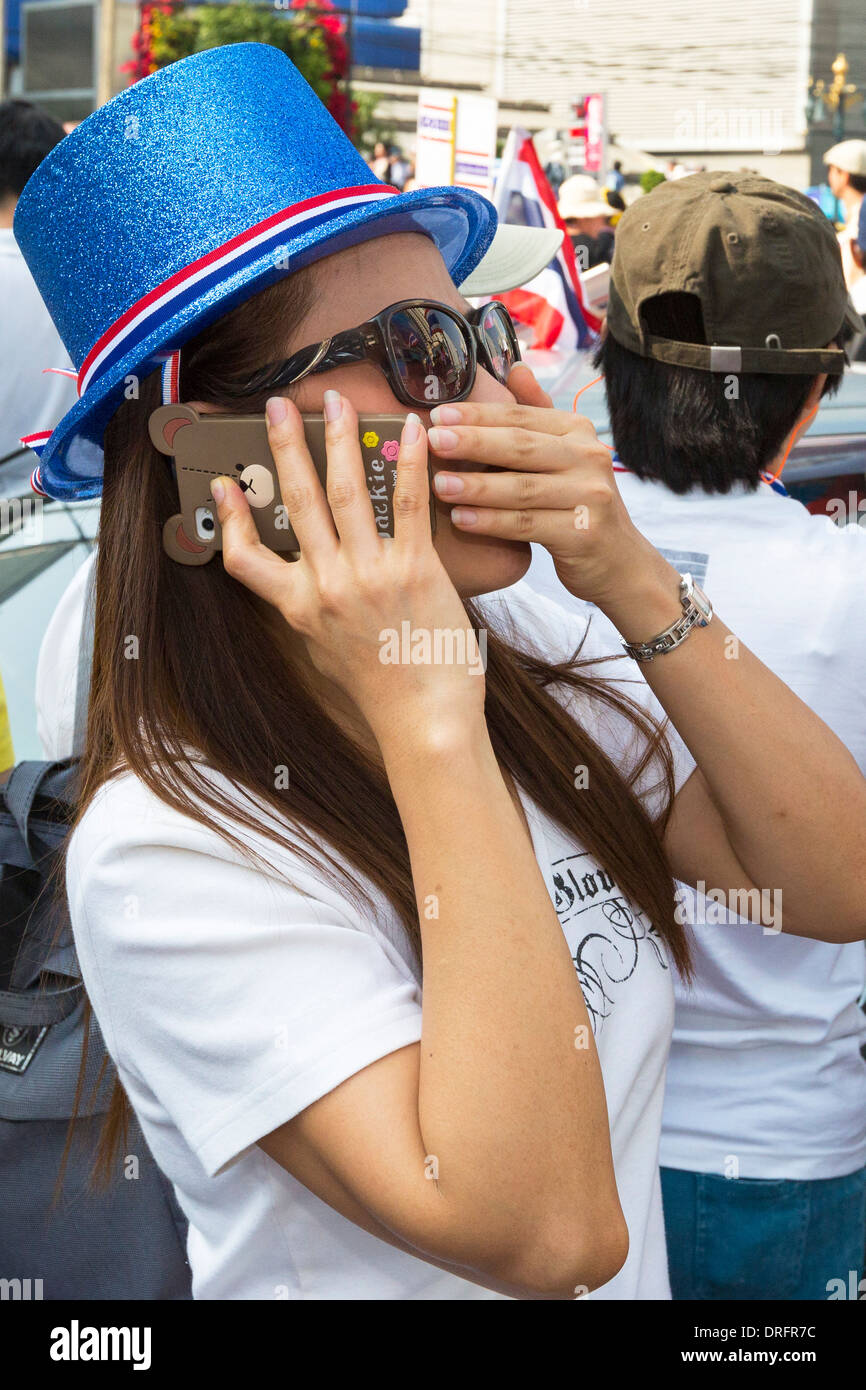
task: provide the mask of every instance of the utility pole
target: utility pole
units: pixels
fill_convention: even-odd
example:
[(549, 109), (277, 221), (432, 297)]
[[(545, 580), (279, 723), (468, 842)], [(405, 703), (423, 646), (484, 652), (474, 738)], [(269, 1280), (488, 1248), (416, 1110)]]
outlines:
[(848, 83), (849, 64), (844, 53), (840, 53), (831, 66), (833, 80), (829, 85), (822, 79), (815, 81), (810, 76), (808, 85), (809, 97), (806, 113), (808, 124), (817, 123), (833, 113), (833, 138), (837, 143), (844, 138), (846, 113), (863, 102), (863, 93), (854, 83)]
[(100, 107), (114, 95), (116, 46), (116, 0), (98, 0), (99, 8), (98, 59), (96, 93), (96, 106)]
[(351, 110), (352, 96), (352, 70), (354, 47), (354, 17), (356, 0), (348, 0), (346, 35), (347, 51), (347, 62), (345, 88), (347, 107), (347, 129), (352, 130)]

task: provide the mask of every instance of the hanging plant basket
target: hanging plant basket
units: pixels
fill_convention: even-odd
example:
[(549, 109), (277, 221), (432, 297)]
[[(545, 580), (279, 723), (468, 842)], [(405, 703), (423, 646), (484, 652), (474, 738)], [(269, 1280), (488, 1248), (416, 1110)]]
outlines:
[(258, 42), (271, 44), (287, 54), (340, 125), (353, 138), (356, 106), (346, 97), (349, 57), (344, 24), (330, 0), (292, 0), (276, 9), (273, 4), (240, 3), (192, 6), (172, 0), (161, 3), (146, 3), (141, 6), (141, 23), (132, 40), (134, 58), (122, 66), (132, 83), (173, 62), (202, 50), (238, 42)]

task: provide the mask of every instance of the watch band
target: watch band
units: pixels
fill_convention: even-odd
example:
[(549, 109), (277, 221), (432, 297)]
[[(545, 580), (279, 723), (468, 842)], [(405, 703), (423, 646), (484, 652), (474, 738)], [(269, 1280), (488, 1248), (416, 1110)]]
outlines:
[(645, 642), (639, 643), (622, 642), (624, 649), (629, 656), (640, 662), (652, 661), (657, 655), (669, 653), (683, 642), (695, 626), (708, 627), (713, 615), (712, 604), (705, 593), (694, 581), (690, 573), (686, 573), (682, 578), (679, 588), (680, 599), (684, 614), (662, 632)]

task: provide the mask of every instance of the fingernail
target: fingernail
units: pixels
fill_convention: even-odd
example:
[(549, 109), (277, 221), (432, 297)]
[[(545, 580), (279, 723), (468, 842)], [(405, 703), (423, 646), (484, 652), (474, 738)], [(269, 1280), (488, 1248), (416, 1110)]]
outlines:
[(448, 429), (434, 428), (428, 432), (428, 437), (431, 444), (434, 449), (439, 452), (446, 452), (457, 448), (459, 441), (459, 436), (453, 431)]
[(434, 408), (430, 413), (431, 419), (435, 425), (443, 425), (456, 424), (460, 423), (462, 416), (459, 407), (452, 405), (442, 405)]
[(324, 392), (323, 407), (324, 418), (328, 422), (332, 422), (338, 419), (342, 412), (342, 402), (340, 393), (334, 390), (328, 390)]
[(210, 481), (210, 491), (215, 501), (219, 504), (224, 500), (225, 494), (225, 487), (222, 478), (216, 478)]
[(434, 487), (436, 492), (444, 496), (454, 496), (464, 492), (464, 483), (463, 479), (456, 475), (444, 473), (438, 473), (434, 475)]
[(414, 413), (410, 413), (406, 418), (402, 433), (402, 442), (409, 445), (416, 443), (420, 437), (421, 427), (421, 422), (419, 416)]
[(454, 507), (451, 512), (451, 519), (455, 524), (467, 526), (474, 525), (478, 519), (478, 515), (475, 510), (458, 507)]
[(280, 396), (276, 396), (266, 400), (266, 415), (271, 425), (276, 425), (280, 423), (285, 419), (287, 412), (287, 401), (285, 397)]

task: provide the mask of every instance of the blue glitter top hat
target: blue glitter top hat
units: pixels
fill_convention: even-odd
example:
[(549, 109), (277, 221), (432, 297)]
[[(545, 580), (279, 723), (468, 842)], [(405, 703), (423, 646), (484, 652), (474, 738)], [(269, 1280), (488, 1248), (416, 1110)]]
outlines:
[(54, 429), (23, 438), (40, 458), (32, 480), (34, 489), (57, 499), (88, 498), (101, 493), (103, 429), (122, 401), (129, 376), (143, 377), (164, 363), (168, 354), (243, 300), (304, 265), (353, 244), (394, 231), (422, 232), (432, 238), (457, 284), (472, 272), (494, 238), (497, 214), (487, 199), (455, 186), (400, 193), (377, 180), (287, 56), (269, 45), (241, 42), (192, 55), (136, 83), (90, 115), (48, 154), (27, 182), (16, 208), (13, 232), (78, 374), (78, 401)]

